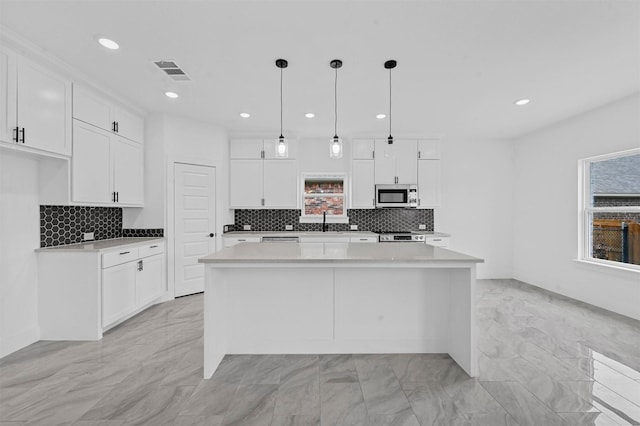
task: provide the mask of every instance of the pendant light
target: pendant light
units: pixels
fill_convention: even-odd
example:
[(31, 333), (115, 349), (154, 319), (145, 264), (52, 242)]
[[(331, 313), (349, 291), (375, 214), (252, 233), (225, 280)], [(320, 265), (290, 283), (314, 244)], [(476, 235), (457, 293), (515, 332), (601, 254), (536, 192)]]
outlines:
[(331, 68), (335, 69), (334, 97), (334, 111), (335, 115), (334, 126), (334, 136), (330, 140), (330, 158), (341, 158), (343, 154), (342, 143), (342, 139), (338, 137), (337, 132), (337, 79), (338, 69), (342, 67), (342, 61), (338, 59), (333, 59), (330, 63)]
[(276, 140), (275, 149), (275, 156), (279, 158), (284, 158), (288, 157), (288, 141), (284, 138), (283, 133), (283, 69), (288, 67), (288, 62), (284, 59), (277, 59), (275, 63), (280, 70), (280, 137)]
[(389, 144), (393, 144), (393, 137), (391, 133), (391, 117), (392, 119), (391, 110), (391, 104), (392, 106), (391, 98), (392, 93), (391, 88), (392, 90), (391, 70), (397, 66), (397, 62), (394, 60), (389, 60), (384, 63), (384, 68), (389, 70), (389, 135), (387, 140)]

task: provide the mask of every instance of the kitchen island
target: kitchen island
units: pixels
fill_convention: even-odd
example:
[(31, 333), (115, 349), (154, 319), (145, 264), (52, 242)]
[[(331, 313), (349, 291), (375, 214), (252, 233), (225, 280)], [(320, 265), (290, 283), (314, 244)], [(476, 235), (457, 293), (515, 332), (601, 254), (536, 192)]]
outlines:
[(205, 264), (204, 351), (204, 378), (211, 377), (225, 354), (406, 353), (448, 353), (472, 378), (477, 375), (476, 339), (474, 306), (476, 265), (482, 259), (421, 243), (242, 243), (200, 259)]

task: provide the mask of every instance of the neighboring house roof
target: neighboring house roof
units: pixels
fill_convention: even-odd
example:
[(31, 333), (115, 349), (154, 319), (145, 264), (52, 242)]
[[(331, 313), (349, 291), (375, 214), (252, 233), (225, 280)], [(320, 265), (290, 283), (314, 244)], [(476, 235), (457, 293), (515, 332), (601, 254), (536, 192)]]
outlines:
[(622, 195), (626, 194), (640, 196), (640, 154), (600, 161), (591, 163), (590, 178), (591, 176), (591, 188), (593, 194)]

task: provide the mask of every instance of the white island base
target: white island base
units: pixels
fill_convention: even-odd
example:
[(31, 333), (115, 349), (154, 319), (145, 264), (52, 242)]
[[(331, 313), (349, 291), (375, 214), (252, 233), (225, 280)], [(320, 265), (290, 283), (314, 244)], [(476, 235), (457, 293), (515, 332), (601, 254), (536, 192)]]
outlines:
[(447, 353), (472, 377), (477, 376), (474, 309), (475, 283), (475, 265), (482, 260), (444, 249), (417, 243), (352, 244), (346, 243), (244, 243), (199, 260), (206, 265), (205, 298), (204, 377), (210, 379), (225, 354), (311, 354), (334, 353)]

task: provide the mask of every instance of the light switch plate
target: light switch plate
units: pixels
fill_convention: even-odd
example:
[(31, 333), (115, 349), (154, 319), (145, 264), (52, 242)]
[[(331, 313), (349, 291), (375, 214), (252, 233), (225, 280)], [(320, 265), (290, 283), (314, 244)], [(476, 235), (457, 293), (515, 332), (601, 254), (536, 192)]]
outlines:
[(251, 229), (251, 225), (243, 225), (243, 230), (248, 231), (252, 230)]
[(291, 225), (285, 225), (285, 230), (287, 231), (291, 231), (293, 230), (293, 226)]
[(350, 225), (350, 230), (354, 231), (357, 230), (358, 230), (358, 225), (354, 224)]
[(424, 224), (419, 224), (419, 229), (422, 230), (426, 230), (426, 225)]
[(83, 241), (89, 241), (94, 240), (94, 232), (87, 232), (83, 234)]

